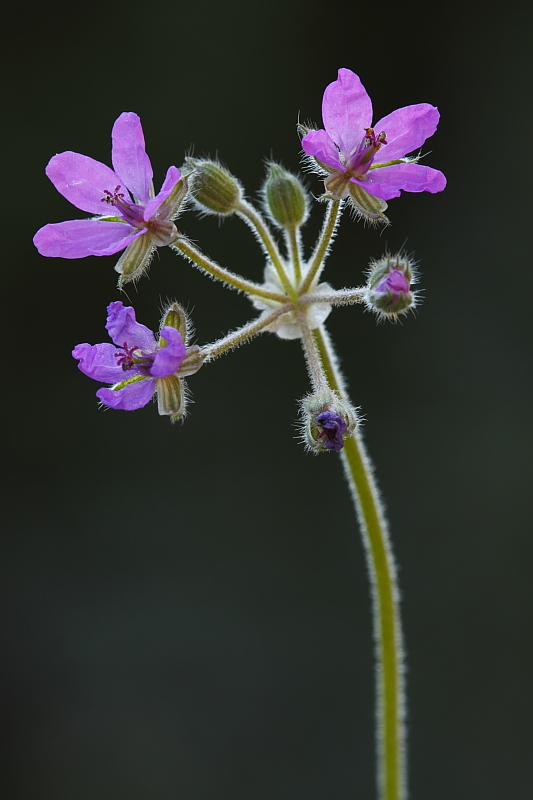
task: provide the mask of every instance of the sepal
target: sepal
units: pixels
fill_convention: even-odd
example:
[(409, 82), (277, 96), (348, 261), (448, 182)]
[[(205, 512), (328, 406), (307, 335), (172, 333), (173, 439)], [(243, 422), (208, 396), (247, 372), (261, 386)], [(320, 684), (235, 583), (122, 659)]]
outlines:
[(140, 235), (126, 248), (115, 266), (115, 270), (120, 274), (118, 285), (120, 289), (127, 283), (138, 279), (147, 271), (155, 248), (150, 236)]
[(156, 386), (159, 414), (169, 416), (172, 423), (174, 423), (185, 416), (187, 399), (186, 394), (186, 388), (182, 380), (176, 375), (172, 375), (156, 380)]

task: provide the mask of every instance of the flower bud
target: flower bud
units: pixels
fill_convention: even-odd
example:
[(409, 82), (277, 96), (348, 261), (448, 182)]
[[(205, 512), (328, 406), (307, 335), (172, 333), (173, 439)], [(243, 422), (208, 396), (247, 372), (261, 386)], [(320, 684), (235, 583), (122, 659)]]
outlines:
[(269, 163), (269, 173), (263, 188), (265, 207), (272, 219), (279, 227), (292, 229), (301, 226), (307, 217), (307, 201), (305, 189), (298, 178), (275, 163)]
[(301, 401), (302, 437), (307, 449), (316, 453), (330, 451), (339, 452), (343, 449), (345, 440), (351, 435), (356, 425), (357, 419), (355, 409), (341, 399), (337, 393), (330, 390), (326, 392), (309, 395)]
[(412, 264), (400, 254), (393, 256), (387, 254), (380, 260), (371, 262), (368, 274), (368, 280), (365, 301), (368, 308), (378, 314), (379, 318), (388, 318), (395, 319), (415, 306), (415, 296), (411, 289), (411, 283), (415, 279)]
[(189, 177), (190, 192), (195, 202), (205, 213), (225, 216), (233, 214), (241, 201), (243, 193), (241, 185), (235, 177), (216, 162), (208, 160), (198, 160), (191, 158), (187, 158), (187, 165), (194, 170)]

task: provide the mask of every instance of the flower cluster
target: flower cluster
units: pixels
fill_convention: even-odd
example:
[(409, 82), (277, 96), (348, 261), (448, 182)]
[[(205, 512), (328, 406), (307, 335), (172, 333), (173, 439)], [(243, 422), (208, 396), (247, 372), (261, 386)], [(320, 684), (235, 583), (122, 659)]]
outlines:
[[(412, 155), (436, 129), (440, 114), (435, 107), (424, 103), (398, 109), (374, 124), (371, 101), (358, 76), (348, 69), (340, 69), (336, 80), (325, 89), (322, 108), (324, 129), (303, 128), (302, 147), (307, 159), (324, 180), (327, 208), (322, 229), (310, 256), (305, 256), (300, 230), (308, 218), (311, 198), (300, 178), (271, 160), (262, 192), (264, 214), (247, 201), (241, 182), (218, 161), (188, 157), (183, 168), (169, 167), (159, 193), (154, 193), (152, 169), (139, 117), (133, 112), (122, 113), (114, 123), (112, 134), (112, 168), (89, 157), (70, 151), (52, 157), (45, 172), (64, 198), (92, 217), (44, 225), (33, 239), (42, 256), (73, 259), (122, 253), (114, 269), (120, 274), (119, 285), (139, 278), (146, 270), (156, 247), (168, 246), (211, 277), (245, 294), (260, 313), (254, 320), (212, 344), (202, 347), (189, 345), (190, 324), (183, 309), (175, 302), (166, 307), (158, 335), (137, 321), (134, 309), (118, 300), (109, 304), (106, 326), (111, 342), (93, 345), (80, 343), (72, 352), (84, 374), (105, 385), (95, 393), (103, 406), (130, 411), (143, 407), (156, 395), (160, 413), (174, 421), (184, 417), (187, 394), (184, 379), (205, 364), (262, 332), (271, 332), (283, 339), (301, 339), (313, 390), (301, 403), (302, 436), (308, 449), (314, 452), (340, 452), (356, 427), (356, 412), (334, 379), (330, 385), (323, 359), (328, 347), (324, 323), (335, 306), (362, 303), (381, 318), (396, 319), (415, 304), (413, 265), (401, 254), (371, 262), (365, 286), (336, 290), (321, 277), (346, 198), (365, 220), (384, 221), (388, 201), (403, 192), (440, 192), (447, 183), (442, 173), (419, 163), (420, 155)], [(260, 243), (266, 263), (263, 283), (255, 283), (217, 264), (176, 228), (176, 220), (188, 201), (202, 214), (239, 217), (251, 227)]]

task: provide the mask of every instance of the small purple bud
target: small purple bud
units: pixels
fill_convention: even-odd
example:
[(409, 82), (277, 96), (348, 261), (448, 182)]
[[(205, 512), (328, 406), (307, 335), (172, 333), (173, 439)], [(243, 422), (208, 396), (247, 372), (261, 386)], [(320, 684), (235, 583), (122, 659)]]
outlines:
[(322, 393), (308, 395), (301, 402), (302, 432), (302, 438), (307, 449), (316, 453), (330, 451), (339, 452), (343, 449), (345, 441), (352, 433), (356, 425), (357, 420), (356, 411), (335, 392), (328, 390)]
[(368, 273), (368, 281), (365, 301), (368, 308), (378, 314), (381, 319), (388, 318), (396, 319), (400, 314), (404, 313), (415, 305), (415, 296), (411, 289), (411, 284), (414, 280), (413, 265), (401, 253), (394, 256), (387, 254), (377, 261), (371, 262)]

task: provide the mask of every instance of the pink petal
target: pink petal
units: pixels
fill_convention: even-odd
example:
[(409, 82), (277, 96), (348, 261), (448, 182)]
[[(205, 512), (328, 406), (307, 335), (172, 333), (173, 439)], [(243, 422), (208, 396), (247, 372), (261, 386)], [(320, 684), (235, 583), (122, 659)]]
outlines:
[(46, 169), (46, 173), (58, 191), (78, 208), (87, 212), (100, 215), (108, 213), (109, 206), (101, 200), (105, 197), (104, 190), (113, 193), (116, 186), (122, 184), (121, 180), (115, 172), (105, 165), (89, 157), (71, 151), (67, 151), (52, 157)]
[[(157, 211), (173, 192), (177, 184), (181, 178), (180, 170), (172, 165), (167, 171), (166, 177), (159, 193), (153, 199), (148, 202), (144, 212), (144, 220), (148, 221), (156, 216)], [(165, 215), (157, 214), (158, 219), (167, 218)]]
[(107, 309), (108, 314), (106, 324), (106, 328), (111, 338), (116, 345), (123, 346), (126, 342), (129, 348), (135, 347), (149, 353), (155, 352), (156, 346), (156, 341), (153, 332), (145, 326), (136, 321), (135, 310), (131, 307), (125, 307), (121, 301), (115, 301), (110, 304)]
[(96, 395), (102, 403), (112, 408), (127, 411), (136, 410), (143, 407), (149, 402), (153, 395), (155, 390), (155, 379), (151, 378), (146, 378), (141, 380), (135, 381), (118, 390), (103, 388), (97, 391)]
[(313, 156), (323, 163), (340, 170), (345, 170), (339, 158), (339, 153), (333, 141), (325, 130), (319, 130), (317, 131), (310, 131), (302, 140), (302, 148), (307, 155)]
[(446, 187), (446, 178), (441, 171), (423, 165), (411, 163), (404, 163), (368, 171), (369, 180), (366, 181), (351, 179), (371, 194), (386, 200), (399, 196), (401, 190), (412, 192), (418, 192), (427, 191), (431, 193), (441, 192)]
[(144, 205), (149, 201), (150, 186), (153, 175), (151, 164), (145, 150), (144, 137), (140, 120), (137, 114), (130, 112), (123, 112), (114, 124), (112, 132), (112, 161), (114, 168), (121, 179), (136, 199)]
[(385, 132), (387, 137), (387, 144), (382, 147), (375, 157), (375, 162), (381, 161), (385, 162), (399, 158), (420, 148), (427, 139), (435, 133), (440, 116), (437, 108), (425, 103), (400, 108), (388, 115), (374, 125), (375, 134)]
[(349, 69), (339, 69), (337, 81), (332, 82), (326, 89), (324, 93), (322, 108), (323, 121), (327, 132), (344, 154), (349, 154), (358, 146), (365, 134), (365, 128), (370, 127), (372, 122), (372, 103), (358, 76)]
[(143, 233), (124, 223), (116, 222), (105, 222), (101, 220), (73, 220), (60, 223), (49, 224), (40, 229), (34, 237), (33, 241), (40, 254), (44, 256), (72, 259), (86, 257), (90, 255), (111, 255), (123, 249), (134, 239)]
[(126, 376), (121, 366), (118, 365), (116, 356), (117, 350), (116, 345), (107, 343), (92, 345), (86, 343), (77, 345), (72, 352), (73, 357), (79, 360), (78, 367), (84, 374), (94, 379), (104, 383), (114, 384), (124, 380)]
[(161, 329), (160, 335), (167, 341), (167, 346), (158, 349), (154, 361), (150, 370), (150, 374), (157, 378), (165, 377), (173, 374), (177, 372), (186, 354), (186, 349), (179, 331), (169, 326), (166, 326)]

